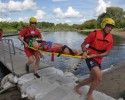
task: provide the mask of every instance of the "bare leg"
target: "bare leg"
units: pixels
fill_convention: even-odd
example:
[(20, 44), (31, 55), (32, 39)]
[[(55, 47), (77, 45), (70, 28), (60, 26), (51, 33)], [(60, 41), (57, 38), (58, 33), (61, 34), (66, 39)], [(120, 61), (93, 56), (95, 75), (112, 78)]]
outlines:
[(34, 56), (30, 56), (29, 59), (28, 63), (27, 64), (28, 66), (34, 62)]
[[(52, 48), (62, 48), (64, 46), (61, 44), (57, 43), (53, 43), (52, 46)], [(78, 56), (82, 54), (82, 52), (83, 51), (79, 50), (72, 49), (72, 50), (76, 56), (77, 54)], [(70, 54), (72, 53), (68, 50), (70, 49), (65, 48), (63, 53), (66, 54)]]
[(98, 66), (97, 67), (93, 67), (91, 70), (91, 73), (93, 78), (92, 82), (90, 86), (90, 88), (87, 94), (88, 98), (88, 100), (94, 100), (92, 95), (93, 91), (94, 90), (95, 90), (97, 86), (98, 86), (102, 79), (102, 73)]
[(62, 48), (64, 46), (62, 44), (56, 43), (52, 43), (52, 48)]
[(82, 95), (82, 91), (80, 90), (80, 86), (81, 87), (88, 84), (92, 82), (92, 78), (90, 74), (90, 77), (84, 80), (77, 85), (76, 85), (75, 89), (78, 94), (81, 95)]
[(39, 52), (35, 52), (34, 54), (36, 61), (34, 67), (34, 73), (37, 73), (38, 71), (39, 66), (40, 62), (40, 56)]
[(81, 51), (83, 50), (79, 50), (73, 49), (74, 54), (77, 56), (81, 56), (83, 52)]

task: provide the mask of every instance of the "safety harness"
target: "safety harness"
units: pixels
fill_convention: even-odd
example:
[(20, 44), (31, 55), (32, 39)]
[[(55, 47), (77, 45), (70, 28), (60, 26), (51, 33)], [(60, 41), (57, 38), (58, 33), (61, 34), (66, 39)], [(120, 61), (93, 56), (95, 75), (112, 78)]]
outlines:
[[(27, 31), (24, 36), (24, 41), (27, 43), (29, 43), (30, 40), (32, 40), (32, 38), (38, 38), (39, 36), (35, 34), (31, 34), (30, 33), (31, 33), (30, 29), (27, 27), (26, 26)], [(25, 35), (28, 34), (29, 34), (31, 35), (27, 36)]]

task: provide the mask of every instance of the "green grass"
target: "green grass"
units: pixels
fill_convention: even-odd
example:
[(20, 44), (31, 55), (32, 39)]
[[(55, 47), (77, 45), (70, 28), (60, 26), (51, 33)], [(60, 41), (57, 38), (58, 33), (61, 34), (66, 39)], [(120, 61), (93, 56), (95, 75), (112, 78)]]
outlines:
[(3, 29), (3, 34), (13, 34), (19, 32), (17, 30), (13, 29)]

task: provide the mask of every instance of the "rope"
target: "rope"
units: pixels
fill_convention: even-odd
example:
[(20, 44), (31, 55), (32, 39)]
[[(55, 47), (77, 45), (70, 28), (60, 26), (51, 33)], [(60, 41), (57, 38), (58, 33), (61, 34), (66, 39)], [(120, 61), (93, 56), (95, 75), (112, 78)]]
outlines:
[(81, 64), (83, 60), (84, 59), (80, 59), (80, 60), (76, 65), (76, 67), (72, 68), (67, 68), (67, 71), (70, 72), (74, 72), (78, 70), (78, 68)]

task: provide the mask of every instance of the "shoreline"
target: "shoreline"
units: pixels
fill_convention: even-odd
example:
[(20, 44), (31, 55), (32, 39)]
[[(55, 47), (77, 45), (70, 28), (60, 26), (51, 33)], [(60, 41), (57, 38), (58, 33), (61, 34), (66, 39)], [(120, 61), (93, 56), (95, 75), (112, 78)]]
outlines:
[(123, 38), (125, 38), (125, 31), (121, 32), (112, 30), (111, 34), (112, 33), (114, 35), (119, 36)]

